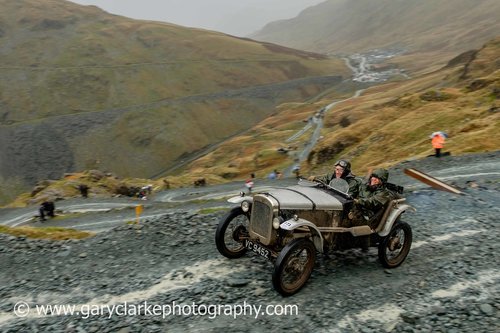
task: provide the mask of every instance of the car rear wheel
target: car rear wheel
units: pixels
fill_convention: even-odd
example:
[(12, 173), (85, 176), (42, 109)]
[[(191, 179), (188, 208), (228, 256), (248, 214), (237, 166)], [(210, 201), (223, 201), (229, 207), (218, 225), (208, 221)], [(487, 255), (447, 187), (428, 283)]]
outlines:
[(248, 238), (249, 219), (249, 215), (242, 210), (241, 207), (235, 207), (220, 220), (215, 235), (215, 240), (218, 251), (224, 256), (231, 259), (238, 258), (244, 255), (247, 250), (244, 245), (244, 238)]
[(281, 295), (286, 296), (292, 295), (302, 288), (309, 278), (313, 269), (316, 257), (316, 248), (311, 240), (304, 238), (293, 240), (284, 247), (278, 256), (275, 265), (272, 278), (273, 286)]
[(410, 226), (406, 223), (401, 221), (397, 221), (392, 228), (390, 232), (380, 243), (378, 247), (378, 253), (379, 259), (384, 267), (389, 268), (395, 268), (402, 264), (409, 253), (412, 241), (412, 231)]

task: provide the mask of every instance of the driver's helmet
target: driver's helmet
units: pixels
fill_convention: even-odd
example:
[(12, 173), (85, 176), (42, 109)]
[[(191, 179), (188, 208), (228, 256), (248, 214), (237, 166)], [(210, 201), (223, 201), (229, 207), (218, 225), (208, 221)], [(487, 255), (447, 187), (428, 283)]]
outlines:
[(341, 176), (341, 178), (344, 178), (350, 173), (351, 169), (351, 164), (349, 161), (342, 159), (340, 160), (339, 160), (333, 165), (335, 166), (339, 166), (343, 168), (344, 170)]

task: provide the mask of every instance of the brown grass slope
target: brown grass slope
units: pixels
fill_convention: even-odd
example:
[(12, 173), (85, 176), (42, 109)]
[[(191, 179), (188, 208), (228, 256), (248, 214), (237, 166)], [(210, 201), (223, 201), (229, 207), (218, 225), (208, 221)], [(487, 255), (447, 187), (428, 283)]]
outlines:
[(186, 28), (167, 23), (139, 21), (109, 14), (93, 6), (80, 6), (64, 0), (0, 0), (0, 125), (0, 185), (0, 201), (40, 179), (59, 178), (63, 172), (95, 168), (112, 171), (121, 176), (148, 177), (166, 168), (184, 153), (194, 151), (248, 128), (269, 115), (277, 104), (287, 100), (303, 100), (318, 93), (349, 73), (341, 61), (315, 54), (203, 30)]
[[(465, 53), (451, 60), (445, 68), (408, 81), (389, 83), (367, 89), (360, 97), (340, 103), (325, 115), (323, 133), (324, 139), (320, 141), (301, 168), (304, 174), (317, 174), (329, 171), (334, 161), (340, 158), (346, 158), (352, 160), (356, 173), (363, 174), (370, 168), (389, 166), (408, 159), (421, 158), (433, 153), (429, 137), (433, 131), (444, 130), (450, 135), (444, 150), (456, 155), (461, 154), (496, 150), (500, 149), (500, 37), (478, 50)], [(282, 170), (293, 162), (288, 156), (278, 153), (277, 149), (288, 145), (285, 140), (305, 125), (302, 120), (311, 116), (323, 106), (340, 97), (332, 95), (314, 104), (283, 104), (278, 109), (278, 114), (262, 122), (245, 135), (233, 139), (210, 154), (191, 164), (187, 170), (190, 175), (216, 174), (220, 179), (243, 179), (253, 172), (259, 177), (264, 177), (275, 168)], [(300, 147), (307, 138), (307, 134), (296, 144)]]
[[(500, 1), (494, 0), (425, 0), (421, 1), (405, 0), (329, 0), (305, 10), (295, 18), (271, 23), (252, 36), (253, 38), (305, 50), (324, 53), (352, 53), (377, 48), (389, 48), (394, 47), (406, 49), (408, 53), (425, 54), (425, 61), (419, 64), (420, 70), (423, 66), (429, 70), (429, 64), (433, 62), (441, 65), (454, 54), (477, 48), (500, 33)], [(405, 61), (406, 68), (416, 59), (409, 59)]]

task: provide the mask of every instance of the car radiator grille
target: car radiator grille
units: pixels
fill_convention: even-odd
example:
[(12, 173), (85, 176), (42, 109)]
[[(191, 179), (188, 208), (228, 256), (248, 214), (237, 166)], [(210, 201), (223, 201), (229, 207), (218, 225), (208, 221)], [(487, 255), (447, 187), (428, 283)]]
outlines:
[(270, 206), (262, 202), (258, 201), (254, 201), (251, 217), (251, 221), (250, 228), (251, 226), (251, 231), (260, 236), (261, 236), (261, 239), (269, 239), (271, 235), (272, 227), (272, 223), (273, 213)]

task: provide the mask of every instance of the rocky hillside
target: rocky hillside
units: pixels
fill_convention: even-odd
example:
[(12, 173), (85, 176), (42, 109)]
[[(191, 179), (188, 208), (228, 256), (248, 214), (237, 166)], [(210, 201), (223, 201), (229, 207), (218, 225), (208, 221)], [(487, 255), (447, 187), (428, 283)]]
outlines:
[(183, 154), (197, 150), (250, 127), (273, 112), (276, 105), (289, 100), (304, 100), (339, 82), (349, 71), (342, 62), (320, 55), (229, 36), (219, 33), (182, 27), (166, 23), (133, 20), (109, 14), (93, 6), (80, 6), (64, 0), (0, 0), (0, 156), (0, 202), (41, 179), (61, 177), (63, 173), (87, 169), (110, 170), (121, 176), (149, 177), (168, 167)]
[(500, 2), (495, 0), (446, 0), (424, 1), (402, 0), (398, 1), (388, 0), (329, 0), (305, 10), (296, 18), (274, 22), (267, 25), (260, 31), (254, 34), (252, 38), (267, 41), (300, 49), (326, 53), (352, 53), (377, 48), (392, 48), (408, 54), (419, 53), (417, 59), (403, 59), (407, 69), (410, 63), (421, 60), (419, 68), (429, 68), (432, 63), (442, 64), (454, 54), (480, 47), (484, 43), (497, 36), (500, 30)]
[[(477, 50), (464, 53), (450, 60), (447, 66), (438, 71), (406, 81), (388, 83), (366, 89), (360, 97), (348, 99), (325, 112), (321, 132), (322, 138), (310, 153), (301, 167), (303, 173), (322, 173), (328, 171), (335, 160), (342, 157), (352, 160), (355, 172), (364, 173), (368, 167), (387, 166), (404, 160), (427, 156), (433, 153), (429, 137), (432, 132), (442, 130), (449, 134), (445, 149), (455, 155), (483, 151), (500, 150), (500, 102), (500, 37)], [(264, 177), (274, 169), (283, 170), (292, 165), (295, 155), (294, 149), (300, 150), (309, 141), (310, 133), (302, 135), (297, 141), (291, 143), (286, 141), (305, 126), (304, 121), (335, 100), (346, 99), (336, 94), (324, 96), (320, 101), (311, 104), (291, 103), (281, 105), (278, 113), (262, 122), (243, 135), (234, 138), (211, 153), (191, 164), (187, 171), (192, 175), (215, 174), (227, 179), (243, 179), (253, 172), (259, 177)], [(284, 151), (291, 146), (292, 150)]]

